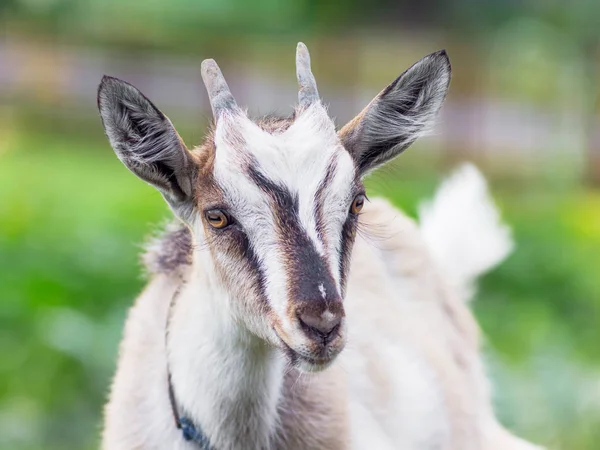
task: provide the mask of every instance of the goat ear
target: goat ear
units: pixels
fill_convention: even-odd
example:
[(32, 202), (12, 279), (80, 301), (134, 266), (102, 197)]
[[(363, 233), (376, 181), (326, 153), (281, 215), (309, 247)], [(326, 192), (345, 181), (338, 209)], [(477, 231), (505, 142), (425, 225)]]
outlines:
[(104, 76), (98, 90), (98, 106), (106, 134), (116, 154), (126, 167), (136, 175), (158, 189), (176, 214), (182, 218), (191, 212), (192, 204), (193, 180), (196, 174), (196, 167), (189, 152), (167, 117), (161, 112), (138, 90), (130, 84), (115, 78)]
[(443, 50), (427, 56), (408, 69), (378, 95), (360, 114), (341, 129), (339, 135), (342, 143), (352, 156), (361, 176), (365, 174), (397, 156), (431, 127), (446, 95), (450, 80), (451, 68), (447, 53)]

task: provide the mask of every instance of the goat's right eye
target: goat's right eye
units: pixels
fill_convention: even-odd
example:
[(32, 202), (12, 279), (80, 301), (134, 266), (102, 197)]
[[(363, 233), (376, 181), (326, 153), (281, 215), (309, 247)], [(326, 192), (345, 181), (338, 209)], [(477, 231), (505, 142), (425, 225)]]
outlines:
[(216, 229), (222, 229), (228, 226), (230, 221), (228, 217), (222, 210), (214, 209), (215, 210), (210, 210), (205, 213), (206, 219), (211, 226)]

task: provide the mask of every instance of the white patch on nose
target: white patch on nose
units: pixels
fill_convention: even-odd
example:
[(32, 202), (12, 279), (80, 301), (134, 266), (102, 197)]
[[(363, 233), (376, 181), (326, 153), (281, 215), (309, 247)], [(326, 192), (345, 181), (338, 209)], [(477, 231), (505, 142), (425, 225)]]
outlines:
[(320, 283), (318, 287), (319, 291), (320, 292), (323, 299), (325, 300), (326, 298), (326, 291), (323, 283)]
[(331, 322), (334, 318), (335, 317), (333, 313), (328, 309), (322, 313), (321, 317), (324, 321)]

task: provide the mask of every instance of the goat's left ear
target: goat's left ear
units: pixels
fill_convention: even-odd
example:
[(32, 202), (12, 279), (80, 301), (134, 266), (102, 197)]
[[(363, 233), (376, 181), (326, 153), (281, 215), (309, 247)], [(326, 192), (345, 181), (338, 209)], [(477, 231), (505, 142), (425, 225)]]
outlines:
[(408, 69), (378, 95), (360, 114), (341, 129), (339, 135), (342, 143), (352, 156), (361, 176), (392, 159), (397, 156), (433, 125), (436, 116), (445, 98), (449, 86), (451, 74), (451, 66), (446, 52), (443, 50), (427, 56)]
[(193, 180), (196, 174), (196, 166), (189, 152), (167, 117), (135, 87), (119, 79), (104, 76), (98, 90), (98, 106), (106, 134), (115, 152), (124, 165), (137, 176), (158, 189), (176, 214), (184, 220), (188, 217), (192, 207), (193, 187)]

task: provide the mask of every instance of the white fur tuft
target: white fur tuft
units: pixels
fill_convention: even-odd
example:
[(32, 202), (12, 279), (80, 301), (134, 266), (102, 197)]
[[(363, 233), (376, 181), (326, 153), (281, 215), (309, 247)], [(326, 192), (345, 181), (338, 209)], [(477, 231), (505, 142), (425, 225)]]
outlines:
[(444, 181), (432, 200), (419, 206), (420, 225), (425, 240), (436, 262), (452, 283), (459, 288), (466, 298), (470, 298), (474, 292), (473, 285), (476, 278), (504, 260), (514, 248), (510, 228), (502, 223), (497, 209), (488, 192), (486, 181), (476, 167), (471, 164), (465, 164)]

